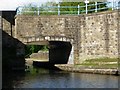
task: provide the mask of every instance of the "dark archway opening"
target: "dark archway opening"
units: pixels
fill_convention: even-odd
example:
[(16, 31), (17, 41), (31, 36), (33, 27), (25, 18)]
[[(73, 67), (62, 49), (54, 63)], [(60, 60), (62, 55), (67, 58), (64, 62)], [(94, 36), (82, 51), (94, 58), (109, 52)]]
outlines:
[(49, 53), (49, 63), (52, 64), (67, 64), (70, 54), (72, 47), (71, 43), (70, 42), (56, 41), (50, 41), (49, 44), (50, 44)]
[[(38, 46), (34, 45), (35, 46), (31, 45), (31, 46), (29, 45), (26, 49), (27, 51), (25, 52), (29, 52), (28, 51), (30, 52), (25, 55), (32, 59), (36, 59), (37, 60), (33, 60), (33, 66), (42, 67), (52, 69), (57, 69), (53, 66), (56, 64), (67, 64), (69, 59), (70, 54), (72, 47), (71, 43), (70, 42), (56, 41), (49, 41), (49, 45), (44, 45), (40, 46), (42, 45), (36, 45)], [(35, 53), (39, 54), (35, 56)], [(36, 58), (31, 57), (34, 56), (36, 57)], [(43, 56), (47, 55), (46, 56), (46, 57)], [(37, 56), (39, 57), (38, 59)], [(42, 54), (43, 53), (45, 54)], [(42, 58), (43, 57), (45, 58)], [(46, 59), (48, 60), (45, 60)]]

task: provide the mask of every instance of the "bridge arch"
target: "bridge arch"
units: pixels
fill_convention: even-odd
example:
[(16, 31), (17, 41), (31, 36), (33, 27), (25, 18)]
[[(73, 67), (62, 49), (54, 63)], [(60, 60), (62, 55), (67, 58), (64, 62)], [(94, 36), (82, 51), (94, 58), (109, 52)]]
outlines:
[(49, 49), (49, 56), (48, 60), (49, 58), (49, 63), (54, 64), (74, 64), (73, 59), (74, 61), (74, 52), (73, 39), (65, 37), (55, 36), (47, 36), (43, 37), (29, 37), (25, 38), (27, 37), (20, 39), (25, 43), (23, 44), (30, 45), (48, 45)]

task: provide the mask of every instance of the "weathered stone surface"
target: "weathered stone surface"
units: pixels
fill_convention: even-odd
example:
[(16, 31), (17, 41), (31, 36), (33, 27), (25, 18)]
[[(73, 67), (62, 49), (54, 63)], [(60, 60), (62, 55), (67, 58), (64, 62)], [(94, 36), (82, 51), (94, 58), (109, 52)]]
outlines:
[(15, 34), (15, 22), (14, 17), (16, 13), (16, 11), (2, 11), (2, 22), (1, 27), (2, 25), (2, 30), (9, 34), (10, 36), (14, 36)]
[[(43, 39), (44, 40), (52, 41), (56, 40), (60, 41), (61, 40), (60, 38), (66, 37), (64, 41), (72, 42), (71, 43), (74, 47), (74, 63), (77, 64), (78, 64), (83, 61), (82, 60), (94, 58), (105, 57), (118, 57), (120, 49), (119, 51), (119, 47), (120, 45), (119, 42), (120, 42), (119, 37), (119, 26), (118, 22), (119, 20), (118, 11), (107, 11), (105, 12), (95, 13), (91, 14), (75, 16), (64, 15), (58, 16), (53, 15), (49, 16), (34, 16), (20, 15), (16, 16), (15, 22), (16, 32), (16, 38), (20, 39), (21, 38), (36, 37), (36, 38), (40, 37), (44, 37), (48, 36), (52, 38), (49, 38)], [(73, 42), (70, 41), (73, 40)], [(57, 37), (55, 38), (52, 37)]]

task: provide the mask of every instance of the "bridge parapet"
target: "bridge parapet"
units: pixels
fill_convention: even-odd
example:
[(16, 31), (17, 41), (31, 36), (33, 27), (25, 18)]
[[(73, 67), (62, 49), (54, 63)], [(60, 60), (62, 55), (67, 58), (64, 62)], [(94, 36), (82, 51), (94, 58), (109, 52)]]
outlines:
[(15, 20), (17, 21), (16, 24), (17, 30), (16, 34), (17, 32), (17, 37), (18, 37), (24, 36), (23, 37), (27, 36), (25, 37), (30, 36), (62, 36), (73, 37), (73, 35), (75, 31), (78, 26), (78, 24), (77, 17), (73, 16), (74, 17), (68, 17), (70, 18), (63, 16), (64, 17), (53, 16), (55, 17), (51, 16), (42, 16), (44, 17), (30, 16), (31, 17), (27, 16), (22, 16), (24, 17), (19, 17)]

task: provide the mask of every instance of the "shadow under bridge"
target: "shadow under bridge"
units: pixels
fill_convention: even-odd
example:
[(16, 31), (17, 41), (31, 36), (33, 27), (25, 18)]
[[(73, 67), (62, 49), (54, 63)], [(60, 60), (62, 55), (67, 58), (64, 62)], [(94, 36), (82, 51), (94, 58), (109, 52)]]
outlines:
[[(69, 58), (71, 53), (72, 47), (71, 43), (70, 42), (62, 41), (41, 41), (43, 42), (39, 41), (41, 42), (31, 42), (26, 44), (29, 45), (48, 45), (49, 53), (48, 59), (48, 63), (53, 65), (54, 64), (67, 64), (70, 58)], [(34, 62), (39, 63), (37, 61)], [(40, 64), (40, 61), (39, 62)], [(42, 62), (41, 63), (42, 65)]]
[(70, 42), (56, 41), (49, 41), (49, 63), (52, 64), (67, 64), (69, 59), (70, 54), (72, 47), (71, 43)]

